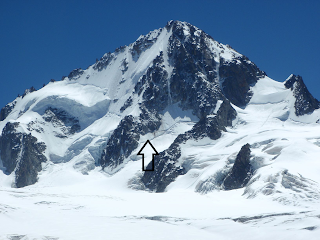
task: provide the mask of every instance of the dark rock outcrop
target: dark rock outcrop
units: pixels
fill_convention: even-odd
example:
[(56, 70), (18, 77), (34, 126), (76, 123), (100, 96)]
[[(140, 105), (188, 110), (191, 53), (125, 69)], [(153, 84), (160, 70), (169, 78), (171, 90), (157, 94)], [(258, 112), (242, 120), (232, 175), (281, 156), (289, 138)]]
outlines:
[(74, 70), (70, 72), (68, 76), (69, 80), (75, 80), (81, 77), (81, 75), (85, 72), (80, 68), (76, 69), (74, 69)]
[[(172, 88), (177, 88), (180, 90), (177, 95), (179, 99), (186, 99), (191, 90), (196, 86), (196, 89), (200, 84), (199, 73), (202, 73), (208, 84), (202, 91), (203, 93), (202, 98), (208, 96), (207, 101), (212, 96), (211, 91), (215, 91), (213, 103), (218, 99), (222, 99), (217, 90), (222, 86), (223, 95), (232, 103), (239, 107), (244, 107), (249, 101), (251, 97), (250, 86), (254, 85), (259, 78), (266, 76), (265, 72), (261, 71), (256, 65), (243, 55), (230, 61), (226, 61), (223, 57), (217, 55), (218, 53), (211, 50), (209, 41), (212, 37), (188, 23), (183, 24), (178, 21), (170, 21), (166, 27), (169, 31), (171, 27), (173, 33), (169, 40), (170, 44), (168, 48), (168, 53), (175, 68), (172, 81)], [(195, 96), (185, 103), (189, 109), (192, 103), (199, 101), (199, 96)], [(196, 115), (198, 116), (204, 114), (201, 112), (207, 112), (204, 105)], [(188, 29), (189, 35), (186, 36), (184, 32), (186, 26)], [(220, 60), (217, 63), (214, 58), (218, 56)], [(193, 87), (189, 89), (185, 89), (188, 85)], [(181, 81), (186, 81), (187, 83), (181, 84)], [(172, 94), (173, 100), (176, 95)], [(205, 90), (209, 90), (208, 94)]]
[(55, 128), (56, 127), (57, 127), (61, 129), (61, 130), (65, 135), (60, 137), (66, 137), (66, 135), (68, 135), (73, 134), (80, 131), (81, 127), (78, 119), (72, 116), (65, 111), (64, 110), (50, 107), (48, 107), (45, 111), (43, 118), (46, 122), (51, 122)]
[(144, 36), (140, 36), (139, 39), (132, 44), (132, 48), (130, 50), (133, 60), (135, 60), (135, 61), (140, 57), (141, 53), (151, 47), (156, 41), (161, 32), (160, 30), (157, 35), (158, 36), (154, 36), (152, 32)]
[[(187, 169), (184, 168), (184, 166), (177, 166), (176, 164), (181, 155), (181, 149), (178, 142), (182, 142), (185, 137), (182, 133), (175, 140), (168, 149), (160, 153), (159, 155), (155, 156), (155, 164), (154, 171), (145, 171), (141, 179), (142, 182), (146, 188), (152, 191), (159, 192), (164, 192), (167, 186), (172, 182), (180, 175), (187, 173)], [(146, 168), (150, 168), (149, 164)]]
[(144, 108), (142, 108), (142, 112), (139, 117), (135, 119), (131, 114), (122, 119), (117, 128), (113, 132), (109, 139), (106, 147), (103, 151), (99, 163), (103, 169), (107, 167), (112, 170), (118, 167), (123, 163), (125, 158), (129, 157), (133, 150), (135, 150), (138, 146), (139, 140), (141, 135), (144, 135), (149, 132), (154, 132), (160, 127), (161, 123), (159, 115), (156, 113), (152, 113), (148, 111)]
[(120, 109), (121, 114), (124, 110), (125, 110), (132, 105), (133, 99), (132, 101), (132, 97), (129, 97), (124, 104)]
[(99, 164), (104, 168), (108, 167), (112, 169), (116, 168), (118, 166), (123, 163), (124, 159), (129, 156), (134, 149), (138, 147), (138, 142), (140, 138), (139, 134), (136, 130), (137, 125), (132, 115), (130, 115), (123, 118), (117, 127), (112, 134), (109, 140), (105, 149), (103, 150), (101, 158)]
[(201, 119), (212, 112), (215, 107), (218, 100), (223, 100), (225, 99), (220, 88), (219, 84), (218, 74), (216, 70), (217, 63), (214, 59), (217, 53), (213, 53), (207, 40), (212, 38), (202, 31), (198, 31), (195, 27), (190, 24), (185, 23), (188, 28), (189, 35), (185, 37), (184, 30), (184, 26), (180, 22), (176, 21), (169, 24), (172, 29), (172, 34), (169, 39), (168, 52), (168, 56), (173, 67), (174, 66), (170, 81), (170, 95), (172, 103), (179, 103), (179, 105), (183, 110), (192, 109), (194, 114)]
[(16, 100), (8, 104), (4, 107), (1, 109), (0, 114), (0, 121), (3, 121), (12, 111), (16, 104)]
[(314, 98), (308, 90), (306, 86), (303, 81), (302, 77), (301, 76), (291, 75), (291, 76), (284, 84), (286, 88), (291, 89), (296, 100), (294, 105), (295, 109), (295, 113), (297, 116), (301, 116), (305, 114), (309, 114), (320, 107), (319, 102), (318, 100)]
[(93, 65), (93, 69), (96, 70), (101, 71), (108, 66), (108, 65), (114, 58), (115, 57), (114, 54), (109, 52), (109, 53), (106, 54), (102, 57)]
[(24, 134), (22, 140), (22, 144), (23, 146), (21, 158), (15, 172), (16, 177), (15, 179), (15, 183), (18, 188), (30, 185), (36, 183), (38, 179), (38, 174), (42, 169), (41, 163), (47, 160), (43, 153), (45, 151), (46, 147), (44, 143), (38, 143), (36, 138), (29, 134)]
[(231, 171), (224, 180), (223, 183), (223, 187), (225, 190), (229, 190), (241, 188), (245, 186), (249, 181), (253, 173), (252, 171), (252, 167), (250, 163), (250, 153), (251, 153), (249, 144), (243, 145), (237, 156), (234, 164), (231, 170)]
[(5, 168), (7, 173), (10, 174), (13, 172), (16, 167), (18, 157), (21, 150), (21, 147), (22, 133), (17, 132), (16, 129), (19, 125), (18, 121), (13, 123), (9, 122), (8, 122), (4, 128), (0, 139), (1, 159)]
[(37, 91), (36, 90), (33, 86), (31, 87), (30, 88), (25, 90), (22, 96), (23, 99), (27, 94)]
[(222, 86), (225, 97), (229, 99), (233, 104), (239, 107), (243, 107), (251, 100), (252, 94), (250, 91), (250, 87), (256, 83), (259, 78), (266, 76), (266, 74), (244, 56), (241, 57), (230, 62), (225, 62), (223, 58), (221, 60), (219, 69), (220, 79), (222, 82)]
[(15, 186), (19, 188), (33, 184), (37, 182), (38, 176), (38, 172), (42, 171), (41, 163), (47, 160), (43, 153), (45, 151), (46, 147), (44, 143), (39, 143), (35, 137), (30, 134), (22, 133), (19, 132), (15, 129), (20, 125), (17, 122), (13, 123), (8, 122), (4, 128), (0, 140), (1, 158), (3, 165), (6, 169), (6, 173), (11, 174), (14, 170), (15, 174)]
[(170, 102), (170, 93), (169, 86), (170, 88), (169, 81), (169, 77), (164, 65), (163, 64), (163, 52), (159, 52), (161, 53), (153, 60), (153, 65), (148, 69), (146, 73), (142, 78), (137, 84), (135, 88), (140, 92), (144, 89), (143, 95), (142, 95), (145, 107), (150, 110), (159, 112), (163, 110)]

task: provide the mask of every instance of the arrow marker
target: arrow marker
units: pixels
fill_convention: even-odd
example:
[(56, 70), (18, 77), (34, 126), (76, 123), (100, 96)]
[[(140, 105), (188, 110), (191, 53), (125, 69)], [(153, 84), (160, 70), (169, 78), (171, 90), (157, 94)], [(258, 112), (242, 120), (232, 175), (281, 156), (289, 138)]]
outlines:
[[(138, 155), (142, 155), (142, 170), (145, 171), (154, 171), (154, 157), (155, 155), (159, 155), (157, 151), (153, 146), (149, 140), (148, 139), (137, 154)], [(151, 169), (147, 167), (151, 161), (152, 163), (152, 167)], [(146, 159), (145, 157), (146, 154)]]

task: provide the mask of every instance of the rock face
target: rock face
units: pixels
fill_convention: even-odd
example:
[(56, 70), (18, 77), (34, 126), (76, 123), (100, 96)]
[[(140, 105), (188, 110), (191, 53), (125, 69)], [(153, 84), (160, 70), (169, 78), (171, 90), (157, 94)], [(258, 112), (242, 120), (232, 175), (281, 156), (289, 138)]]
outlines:
[[(170, 95), (172, 103), (179, 102), (182, 109), (192, 109), (194, 115), (198, 116), (200, 119), (204, 117), (208, 114), (213, 111), (217, 101), (223, 99), (223, 95), (220, 89), (218, 74), (218, 63), (215, 59), (219, 59), (216, 52), (212, 51), (209, 42), (210, 37), (202, 31), (200, 31), (190, 24), (184, 25), (179, 22), (172, 22), (167, 25), (167, 29), (171, 29), (172, 33), (169, 39), (168, 50), (168, 56), (171, 60), (173, 66), (174, 66), (170, 81)], [(185, 34), (185, 28), (187, 28), (189, 34)]]
[(266, 76), (265, 72), (261, 71), (257, 66), (250, 61), (244, 56), (242, 56), (237, 59), (235, 59), (231, 62), (226, 62), (222, 59), (221, 59), (219, 71), (221, 82), (222, 80), (222, 86), (224, 94), (233, 104), (239, 107), (244, 107), (248, 103), (251, 98), (252, 94), (250, 91), (250, 86), (252, 86), (256, 83), (259, 78)]
[(100, 164), (103, 168), (108, 167), (112, 169), (116, 168), (118, 166), (123, 163), (124, 159), (130, 155), (132, 151), (138, 147), (138, 141), (140, 138), (139, 132), (136, 131), (137, 125), (134, 120), (133, 116), (130, 115), (125, 117), (114, 131), (108, 142), (108, 143), (101, 156)]
[(22, 138), (22, 133), (17, 132), (16, 129), (19, 125), (19, 123), (7, 123), (5, 127), (2, 132), (1, 138), (0, 139), (1, 153), (1, 157), (3, 164), (6, 169), (6, 172), (10, 174), (16, 168), (17, 162), (18, 157), (21, 150), (21, 146), (20, 146)]
[(4, 107), (1, 109), (0, 114), (0, 121), (3, 121), (11, 112), (15, 106), (16, 105), (16, 101), (12, 101), (14, 102), (8, 104)]
[(250, 180), (253, 173), (252, 171), (252, 167), (250, 163), (250, 146), (251, 145), (247, 144), (242, 147), (237, 156), (234, 164), (232, 168), (230, 173), (227, 176), (223, 182), (223, 186), (225, 190), (229, 190), (241, 188), (245, 186), (249, 181)]
[(47, 160), (43, 153), (47, 147), (43, 143), (39, 143), (35, 137), (30, 134), (24, 134), (17, 131), (16, 128), (20, 125), (17, 122), (13, 123), (8, 122), (4, 128), (0, 140), (1, 158), (3, 165), (6, 169), (7, 174), (11, 174), (14, 170), (15, 174), (15, 186), (19, 188), (33, 184), (37, 181), (37, 177), (38, 173), (42, 170), (41, 163)]
[(312, 96), (305, 85), (301, 76), (291, 75), (289, 79), (285, 82), (285, 87), (292, 90), (295, 98), (295, 105), (294, 103), (295, 111), (296, 115), (299, 116), (312, 113), (315, 109), (319, 109), (319, 101)]
[(81, 68), (77, 68), (79, 69), (75, 69), (71, 72), (70, 73), (68, 76), (69, 80), (75, 80), (79, 78), (84, 72)]
[(42, 115), (43, 119), (47, 122), (51, 122), (55, 128), (60, 128), (64, 135), (58, 136), (64, 138), (71, 134), (73, 134), (80, 131), (81, 128), (78, 119), (74, 117), (69, 115), (66, 111), (60, 109), (49, 107), (45, 110), (45, 112), (43, 116)]

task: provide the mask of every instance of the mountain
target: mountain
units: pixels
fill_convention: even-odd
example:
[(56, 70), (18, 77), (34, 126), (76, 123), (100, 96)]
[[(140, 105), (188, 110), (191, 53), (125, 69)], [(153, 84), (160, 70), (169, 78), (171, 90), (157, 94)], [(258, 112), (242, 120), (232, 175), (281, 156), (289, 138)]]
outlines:
[[(60, 81), (51, 82), (37, 91), (33, 87), (0, 110), (0, 137), (0, 186), (11, 188), (61, 186), (72, 184), (79, 178), (89, 182), (101, 175), (116, 187), (120, 185), (129, 192), (139, 190), (150, 192), (174, 192), (182, 189), (204, 194), (220, 191), (239, 194), (248, 199), (261, 198), (293, 206), (308, 206), (319, 202), (320, 194), (319, 131), (320, 117), (319, 102), (311, 95), (300, 76), (292, 75), (284, 82), (278, 82), (271, 79), (250, 60), (227, 45), (219, 43), (203, 31), (186, 22), (170, 21), (166, 26), (141, 36), (133, 43), (106, 54), (86, 69), (76, 69)], [(148, 139), (160, 154), (155, 156), (154, 171), (141, 171), (142, 159), (137, 153)]]

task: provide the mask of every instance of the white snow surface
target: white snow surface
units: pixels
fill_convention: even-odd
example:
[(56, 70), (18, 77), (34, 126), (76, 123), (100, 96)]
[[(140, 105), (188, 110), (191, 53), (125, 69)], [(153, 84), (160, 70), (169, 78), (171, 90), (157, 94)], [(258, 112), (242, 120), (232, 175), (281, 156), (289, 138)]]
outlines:
[[(136, 154), (148, 138), (159, 152), (166, 150), (178, 135), (191, 129), (198, 120), (190, 111), (182, 111), (177, 104), (171, 105), (161, 113), (162, 125), (158, 131), (141, 137), (138, 148), (125, 160), (125, 164), (115, 171), (103, 170), (95, 164), (110, 135), (125, 115), (139, 116), (140, 97), (134, 98), (131, 106), (121, 113), (119, 110), (131, 95), (136, 83), (158, 54), (163, 50), (166, 69), (171, 75), (172, 69), (167, 57), (166, 45), (171, 33), (163, 29), (151, 32), (147, 37), (151, 39), (158, 38), (153, 45), (140, 54), (139, 58), (133, 59), (130, 52), (132, 44), (117, 53), (107, 67), (101, 71), (94, 70), (92, 65), (77, 79), (51, 83), (39, 90), (17, 99), (16, 105), (8, 117), (0, 123), (0, 131), (9, 122), (20, 122), (19, 131), (32, 134), (48, 146), (45, 152), (48, 161), (44, 163), (37, 184), (19, 189), (11, 188), (15, 174), (7, 175), (0, 171), (0, 239), (189, 239), (318, 239), (320, 226), (320, 158), (320, 128), (317, 122), (320, 117), (320, 109), (311, 114), (297, 117), (294, 112), (294, 99), (291, 90), (285, 88), (283, 83), (264, 77), (252, 88), (253, 97), (245, 109), (235, 107), (238, 116), (220, 139), (214, 141), (207, 138), (198, 141), (190, 140), (181, 145), (182, 155), (178, 161), (189, 165), (190, 169), (187, 174), (180, 176), (161, 193), (134, 190), (127, 185), (142, 175), (142, 159)], [(240, 149), (246, 143), (251, 144), (251, 162), (255, 172), (246, 188), (223, 192), (215, 181), (216, 177), (231, 168)], [(51, 123), (45, 122), (42, 116), (48, 106), (64, 110), (80, 120), (81, 131), (64, 139), (55, 136), (62, 131)], [(210, 39), (217, 56), (230, 61), (241, 54)], [(128, 68), (123, 74), (121, 70), (123, 58), (127, 61)], [(218, 102), (214, 114), (222, 103)], [(4, 167), (0, 158), (0, 170)]]

